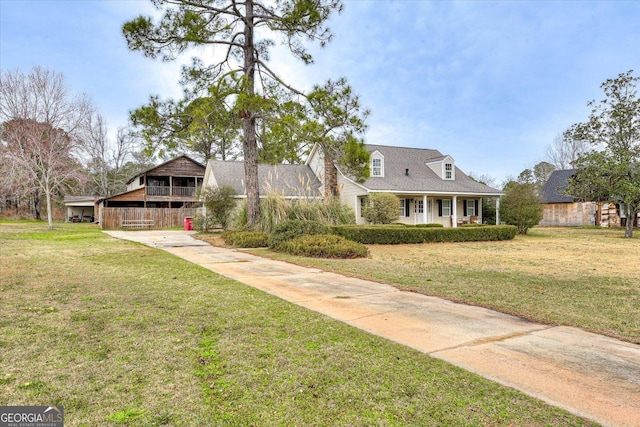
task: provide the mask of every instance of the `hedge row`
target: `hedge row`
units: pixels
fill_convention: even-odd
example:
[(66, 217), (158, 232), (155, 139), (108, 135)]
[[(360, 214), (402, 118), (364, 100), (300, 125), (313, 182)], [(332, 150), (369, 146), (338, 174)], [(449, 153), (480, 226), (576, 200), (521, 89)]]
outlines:
[(233, 231), (226, 231), (221, 234), (223, 238), (228, 245), (239, 248), (259, 248), (268, 246), (269, 242), (269, 235), (261, 232)]
[(397, 227), (381, 227), (345, 225), (346, 226), (331, 226), (332, 233), (353, 241), (365, 244), (407, 244), (431, 242), (457, 242), (512, 240), (517, 232), (517, 227), (508, 225), (447, 228)]

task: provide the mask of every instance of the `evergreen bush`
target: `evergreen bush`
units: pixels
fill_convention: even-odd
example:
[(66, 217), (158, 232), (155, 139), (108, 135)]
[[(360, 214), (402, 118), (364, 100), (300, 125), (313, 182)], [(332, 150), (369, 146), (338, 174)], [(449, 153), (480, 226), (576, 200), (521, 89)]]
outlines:
[(269, 243), (269, 235), (261, 232), (241, 231), (225, 231), (222, 235), (223, 238), (228, 245), (239, 248), (252, 248), (267, 247)]
[(514, 238), (517, 232), (517, 228), (509, 225), (489, 226), (459, 227), (455, 228), (433, 227), (397, 227), (363, 226), (331, 226), (332, 233), (363, 244), (410, 244), (430, 242), (454, 242), (487, 241), (509, 240)]
[(317, 221), (309, 221), (293, 219), (288, 219), (279, 223), (275, 228), (269, 240), (269, 247), (273, 248), (277, 248), (280, 243), (304, 235), (329, 234), (329, 227)]
[(237, 206), (236, 195), (234, 188), (230, 186), (221, 186), (223, 187), (211, 188), (207, 187), (202, 190), (200, 195), (206, 213), (202, 223), (201, 230), (206, 231), (218, 225), (226, 230), (229, 226), (232, 213)]
[(305, 235), (289, 240), (283, 241), (277, 246), (277, 250), (283, 252), (298, 256), (302, 256), (322, 258), (341, 258), (348, 259), (360, 257), (366, 257), (369, 251), (365, 245), (351, 241), (339, 236), (324, 234), (317, 234), (315, 235)]
[(397, 220), (400, 206), (400, 199), (392, 193), (373, 193), (368, 196), (368, 201), (363, 208), (362, 216), (370, 223), (375, 224), (389, 224)]

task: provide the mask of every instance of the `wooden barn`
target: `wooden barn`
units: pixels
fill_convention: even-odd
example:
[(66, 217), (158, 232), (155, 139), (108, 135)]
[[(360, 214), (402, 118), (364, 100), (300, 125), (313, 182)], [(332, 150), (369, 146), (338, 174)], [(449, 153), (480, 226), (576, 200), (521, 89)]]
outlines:
[(540, 222), (539, 226), (583, 226), (596, 225), (604, 227), (624, 227), (627, 220), (619, 204), (607, 202), (602, 203), (590, 202), (582, 202), (571, 196), (565, 194), (569, 179), (576, 171), (572, 169), (554, 171), (550, 176), (542, 191), (543, 218)]

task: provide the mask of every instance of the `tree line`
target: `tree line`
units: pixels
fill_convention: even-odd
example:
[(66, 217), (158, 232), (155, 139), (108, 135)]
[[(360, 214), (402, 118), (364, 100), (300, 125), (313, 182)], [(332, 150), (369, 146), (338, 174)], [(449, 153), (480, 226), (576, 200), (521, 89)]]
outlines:
[(55, 201), (59, 201), (64, 194), (81, 194), (107, 196), (123, 191), (128, 178), (150, 163), (141, 152), (136, 137), (126, 128), (119, 129), (115, 138), (109, 136), (106, 121), (86, 94), (73, 93), (62, 74), (35, 66), (28, 74), (18, 70), (0, 70), (0, 211), (10, 211), (39, 219), (44, 211), (51, 227), (53, 222), (53, 209)]

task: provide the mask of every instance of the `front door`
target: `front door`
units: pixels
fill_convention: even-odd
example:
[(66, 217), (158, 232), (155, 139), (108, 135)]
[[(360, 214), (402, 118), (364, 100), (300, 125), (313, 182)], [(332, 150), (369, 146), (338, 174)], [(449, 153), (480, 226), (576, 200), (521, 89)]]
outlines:
[(414, 219), (416, 224), (424, 223), (424, 208), (425, 208), (423, 199), (414, 199)]

